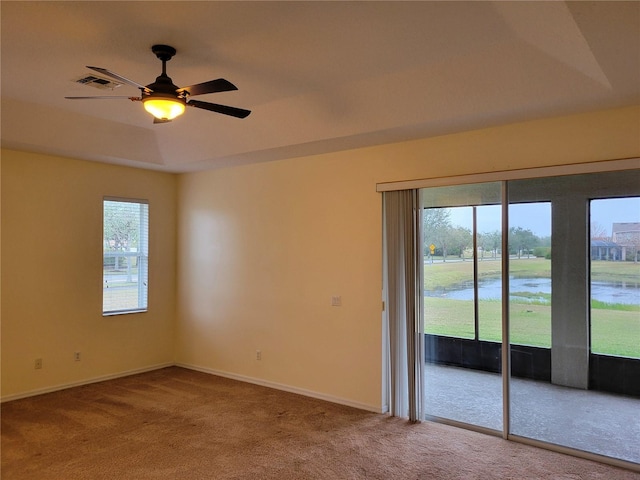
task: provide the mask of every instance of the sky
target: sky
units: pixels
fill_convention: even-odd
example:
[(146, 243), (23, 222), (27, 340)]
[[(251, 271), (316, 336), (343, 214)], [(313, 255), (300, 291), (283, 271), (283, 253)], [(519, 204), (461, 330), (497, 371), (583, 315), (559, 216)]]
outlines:
[[(595, 200), (591, 201), (591, 222), (596, 223), (605, 229), (610, 237), (613, 223), (640, 222), (640, 197), (629, 197), (631, 198)], [(510, 227), (519, 227), (530, 230), (539, 237), (551, 236), (551, 210), (550, 203), (545, 203), (515, 204), (510, 206)], [(492, 232), (501, 229), (501, 206), (488, 205), (477, 208), (478, 229), (480, 233)], [(458, 208), (451, 208), (451, 221), (454, 226), (461, 226), (471, 229), (472, 225), (472, 209), (468, 206)]]

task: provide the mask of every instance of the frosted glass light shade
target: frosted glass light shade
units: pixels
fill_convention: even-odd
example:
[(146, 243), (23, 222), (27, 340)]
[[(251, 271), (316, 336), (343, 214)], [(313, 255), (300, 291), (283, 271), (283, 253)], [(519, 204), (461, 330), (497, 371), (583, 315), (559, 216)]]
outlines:
[(171, 120), (184, 113), (185, 109), (185, 104), (179, 100), (166, 98), (145, 98), (143, 102), (145, 110), (158, 119), (165, 120)]

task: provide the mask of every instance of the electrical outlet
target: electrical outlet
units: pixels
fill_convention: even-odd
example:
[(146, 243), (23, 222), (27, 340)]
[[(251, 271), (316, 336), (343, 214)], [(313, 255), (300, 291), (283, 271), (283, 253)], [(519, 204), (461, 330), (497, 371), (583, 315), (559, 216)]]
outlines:
[(36, 358), (35, 361), (34, 368), (37, 369), (42, 369), (43, 365), (43, 360), (40, 358)]
[(74, 359), (76, 362), (81, 360), (81, 353), (79, 352), (74, 352)]
[(261, 360), (262, 358), (262, 354), (260, 350), (256, 350), (256, 360)]

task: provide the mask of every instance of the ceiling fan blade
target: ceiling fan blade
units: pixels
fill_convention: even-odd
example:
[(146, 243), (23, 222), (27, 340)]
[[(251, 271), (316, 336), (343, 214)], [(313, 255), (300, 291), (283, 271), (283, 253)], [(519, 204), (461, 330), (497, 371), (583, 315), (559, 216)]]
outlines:
[(141, 101), (141, 98), (137, 97), (123, 96), (66, 96), (65, 99), (70, 99), (74, 100), (85, 99), (128, 99), (134, 101)]
[(103, 68), (90, 66), (86, 67), (98, 72), (115, 79), (126, 84), (133, 86), (142, 90), (148, 93), (153, 92), (149, 88), (143, 85), (139, 84), (120, 75)]
[(181, 88), (177, 90), (177, 93), (185, 92), (192, 96), (226, 91), (237, 90), (237, 87), (230, 82), (222, 78), (213, 80), (194, 85)]
[(195, 100), (191, 100), (185, 105), (195, 107), (219, 113), (239, 118), (244, 118), (248, 116), (252, 111), (239, 108), (205, 102)]

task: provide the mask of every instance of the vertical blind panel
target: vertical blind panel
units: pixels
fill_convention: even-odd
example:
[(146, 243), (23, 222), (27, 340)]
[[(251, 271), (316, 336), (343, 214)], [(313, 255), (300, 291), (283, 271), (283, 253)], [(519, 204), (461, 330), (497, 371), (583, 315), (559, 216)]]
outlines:
[(422, 311), (422, 258), (419, 240), (421, 236), (421, 223), (420, 192), (415, 190), (407, 191), (385, 192), (383, 196), (384, 214), (384, 238), (386, 263), (385, 287), (388, 303), (387, 321), (389, 330), (390, 411), (395, 416), (408, 416), (411, 421), (420, 421), (423, 415), (422, 366), (424, 355), (424, 349)]
[(143, 311), (147, 309), (148, 273), (148, 203), (144, 201), (104, 199), (103, 209), (103, 314), (125, 313), (135, 311)]

